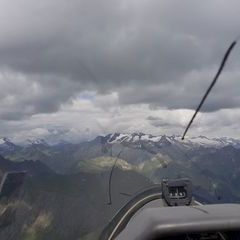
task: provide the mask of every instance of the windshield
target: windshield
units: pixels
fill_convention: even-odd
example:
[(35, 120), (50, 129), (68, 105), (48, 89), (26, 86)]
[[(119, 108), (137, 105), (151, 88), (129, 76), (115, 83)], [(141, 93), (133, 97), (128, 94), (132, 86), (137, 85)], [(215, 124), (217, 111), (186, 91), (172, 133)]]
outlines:
[(230, 44), (238, 39), (240, 28), (239, 2), (232, 0), (225, 1), (129, 0), (71, 0), (41, 0), (1, 0), (0, 5), (0, 210), (0, 239), (45, 240), (49, 239), (96, 240), (102, 230), (117, 212), (138, 193), (154, 184), (160, 184), (163, 179), (178, 179), (187, 178), (192, 181), (194, 198), (202, 203), (240, 203), (240, 101), (239, 88), (240, 68), (239, 45), (234, 46), (214, 87), (202, 106), (183, 140), (183, 134), (200, 102), (216, 74)]

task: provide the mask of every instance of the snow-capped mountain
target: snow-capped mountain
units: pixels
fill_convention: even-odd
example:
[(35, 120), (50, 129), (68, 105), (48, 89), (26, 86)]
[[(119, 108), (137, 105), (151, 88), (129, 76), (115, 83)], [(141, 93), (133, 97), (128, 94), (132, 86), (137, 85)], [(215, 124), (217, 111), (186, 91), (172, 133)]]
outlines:
[(27, 139), (20, 142), (14, 143), (17, 145), (25, 147), (30, 146), (38, 145), (51, 146), (55, 146), (68, 144), (68, 142), (64, 140), (59, 139), (55, 139), (51, 141), (48, 139), (32, 138), (31, 139)]
[(125, 134), (119, 133), (115, 133), (107, 136), (106, 136), (108, 144), (109, 143), (124, 143), (135, 144), (143, 142), (144, 143), (163, 145), (170, 144), (168, 145), (175, 144), (179, 144), (188, 148), (202, 147), (206, 147), (221, 148), (230, 145), (236, 148), (240, 148), (240, 139), (226, 138), (227, 137), (219, 138), (209, 138), (204, 136), (192, 137), (185, 138), (183, 141), (181, 138), (181, 136), (177, 135), (168, 136), (164, 135), (156, 136), (149, 134), (139, 133)]
[(28, 139), (24, 142), (28, 145), (37, 145), (41, 144), (45, 145), (48, 144), (44, 141), (46, 140), (40, 139)]
[(7, 138), (5, 137), (1, 138), (0, 139), (0, 151), (11, 151), (16, 149), (17, 147), (16, 145)]
[[(96, 138), (103, 138), (105, 142), (111, 144), (118, 143), (125, 144), (129, 144), (141, 147), (141, 143), (150, 146), (162, 147), (171, 145), (175, 145), (179, 147), (183, 147), (187, 149), (200, 148), (198, 147), (211, 148), (221, 148), (227, 146), (232, 146), (240, 149), (240, 139), (236, 139), (224, 137), (220, 138), (209, 138), (204, 136), (192, 137), (188, 137), (183, 140), (182, 141), (181, 136), (177, 135), (168, 136), (164, 135), (155, 135), (140, 133), (115, 133), (104, 136), (100, 136)], [(24, 139), (20, 142), (16, 142), (5, 137), (0, 139), (0, 150), (13, 150), (19, 146), (24, 146), (24, 147), (33, 145), (56, 146), (60, 146), (68, 144), (71, 144), (71, 141), (66, 141), (65, 139), (55, 138), (52, 135), (52, 138), (45, 139), (37, 138), (32, 138)], [(73, 141), (72, 143), (74, 144), (77, 142)]]

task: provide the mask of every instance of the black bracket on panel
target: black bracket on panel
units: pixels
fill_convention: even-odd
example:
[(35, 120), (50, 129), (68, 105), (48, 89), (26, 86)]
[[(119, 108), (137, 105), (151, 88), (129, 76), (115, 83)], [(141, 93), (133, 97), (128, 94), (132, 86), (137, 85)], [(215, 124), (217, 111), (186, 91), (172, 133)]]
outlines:
[(164, 179), (162, 182), (162, 190), (163, 198), (166, 202), (168, 206), (183, 206), (190, 205), (190, 204), (192, 200), (192, 184), (190, 180), (188, 179), (180, 179), (172, 180)]

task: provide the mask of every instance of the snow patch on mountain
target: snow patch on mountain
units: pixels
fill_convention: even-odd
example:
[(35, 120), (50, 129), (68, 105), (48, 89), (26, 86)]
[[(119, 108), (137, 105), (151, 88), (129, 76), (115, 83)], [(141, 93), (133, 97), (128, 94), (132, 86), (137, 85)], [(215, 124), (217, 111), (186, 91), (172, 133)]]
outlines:
[(0, 138), (0, 145), (4, 144), (5, 142), (4, 138)]
[(1, 152), (2, 150), (7, 151), (5, 150), (9, 151), (13, 151), (17, 146), (8, 139), (9, 138), (3, 137), (5, 138), (0, 138), (0, 148)]
[(141, 138), (142, 141), (146, 141), (159, 142), (162, 136), (158, 136), (146, 135), (142, 135)]

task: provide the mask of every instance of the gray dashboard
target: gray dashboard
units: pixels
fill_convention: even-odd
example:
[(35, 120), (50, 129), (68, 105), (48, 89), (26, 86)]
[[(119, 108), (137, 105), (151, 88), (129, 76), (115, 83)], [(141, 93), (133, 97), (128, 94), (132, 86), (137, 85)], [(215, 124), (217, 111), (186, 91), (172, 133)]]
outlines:
[(211, 232), (240, 231), (240, 204), (219, 204), (217, 205), (208, 205), (168, 207), (149, 207), (142, 210), (134, 216), (132, 218), (122, 232), (117, 236), (116, 240), (142, 240), (163, 238), (167, 236), (174, 236), (188, 233)]

